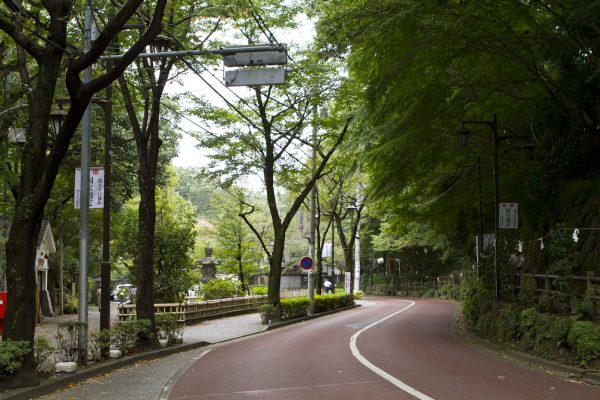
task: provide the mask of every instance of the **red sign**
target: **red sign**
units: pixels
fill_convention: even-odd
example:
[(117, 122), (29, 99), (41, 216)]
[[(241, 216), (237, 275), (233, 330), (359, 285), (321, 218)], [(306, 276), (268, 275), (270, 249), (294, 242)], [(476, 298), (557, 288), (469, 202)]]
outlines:
[(303, 257), (305, 258), (302, 258), (300, 263), (302, 268), (302, 269), (307, 270), (311, 269), (314, 263), (312, 258), (308, 257)]
[(0, 335), (2, 335), (3, 331), (3, 321), (5, 316), (7, 297), (7, 292), (0, 292)]

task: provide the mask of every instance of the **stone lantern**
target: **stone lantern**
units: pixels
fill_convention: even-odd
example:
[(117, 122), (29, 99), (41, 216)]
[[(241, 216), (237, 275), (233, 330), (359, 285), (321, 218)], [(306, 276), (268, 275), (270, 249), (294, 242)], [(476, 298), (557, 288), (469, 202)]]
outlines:
[(216, 279), (216, 266), (220, 264), (220, 261), (213, 256), (213, 249), (210, 247), (205, 247), (205, 257), (197, 261), (201, 269), (202, 276), (201, 281), (202, 283), (206, 283), (209, 281)]

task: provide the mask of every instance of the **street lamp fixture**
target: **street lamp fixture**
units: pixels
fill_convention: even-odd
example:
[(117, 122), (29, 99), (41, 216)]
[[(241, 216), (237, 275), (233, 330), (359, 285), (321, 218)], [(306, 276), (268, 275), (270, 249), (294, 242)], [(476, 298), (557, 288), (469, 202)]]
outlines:
[(156, 53), (165, 52), (169, 50), (172, 42), (171, 38), (167, 36), (162, 34), (158, 34), (155, 38), (150, 45), (150, 48), (151, 52)]
[(459, 143), (463, 146), (469, 145), (468, 144), (471, 132), (463, 127), (463, 128), (456, 132), (459, 140)]
[(533, 158), (533, 153), (534, 151), (537, 146), (528, 140), (521, 148), (522, 150), (523, 158), (528, 161), (532, 160)]
[(57, 110), (55, 110), (50, 113), (50, 121), (54, 135), (57, 136), (67, 116), (67, 112), (61, 109)]

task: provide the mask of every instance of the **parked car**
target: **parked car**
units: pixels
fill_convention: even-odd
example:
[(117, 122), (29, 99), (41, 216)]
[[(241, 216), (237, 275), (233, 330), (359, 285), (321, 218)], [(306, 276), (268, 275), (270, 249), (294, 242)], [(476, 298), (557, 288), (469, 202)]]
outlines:
[[(126, 283), (122, 284), (117, 284), (111, 294), (111, 300), (116, 301), (126, 301), (130, 299), (130, 295), (131, 291), (134, 287), (134, 285), (129, 283)], [(123, 289), (123, 298), (121, 299), (120, 300), (119, 295), (122, 291)]]

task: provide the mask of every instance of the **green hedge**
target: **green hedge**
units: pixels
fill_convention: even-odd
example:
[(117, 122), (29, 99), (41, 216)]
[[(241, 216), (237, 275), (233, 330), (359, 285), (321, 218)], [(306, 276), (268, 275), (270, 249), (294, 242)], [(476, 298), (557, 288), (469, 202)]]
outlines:
[(281, 320), (287, 320), (304, 317), (308, 315), (308, 311), (311, 305), (310, 299), (306, 297), (301, 297), (297, 298), (291, 298), (281, 299), (281, 309), (282, 307), (281, 316)]
[(343, 292), (340, 292), (333, 294), (315, 295), (315, 301), (314, 312), (319, 313), (336, 309), (346, 307), (353, 305), (353, 299), (351, 295), (347, 293)]
[(252, 287), (252, 294), (255, 295), (267, 295), (268, 293), (268, 288), (264, 286), (254, 286), (256, 287)]
[(235, 288), (233, 283), (229, 281), (215, 279), (217, 280), (212, 280), (204, 284), (203, 290), (204, 290), (203, 296), (205, 300), (213, 300), (234, 297)]

